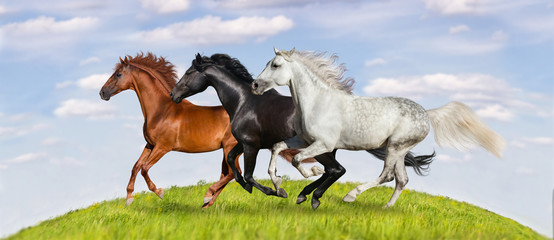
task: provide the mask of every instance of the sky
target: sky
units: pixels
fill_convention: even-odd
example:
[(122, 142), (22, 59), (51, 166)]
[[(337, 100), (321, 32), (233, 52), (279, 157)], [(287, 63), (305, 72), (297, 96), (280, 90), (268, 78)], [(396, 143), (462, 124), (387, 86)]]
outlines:
[[(429, 110), (455, 100), (466, 103), (508, 143), (502, 160), (481, 149), (454, 150), (437, 146), (430, 135), (412, 151), (419, 154), (438, 153), (428, 176), (418, 176), (408, 168), (409, 180), (407, 188), (468, 202), (513, 219), (552, 238), (552, 224), (554, 137), (554, 1), (460, 0), (377, 1), (237, 0), (122, 0), (50, 0), (0, 0), (0, 167), (0, 237), (15, 233), (20, 229), (93, 203), (124, 196), (131, 169), (145, 144), (141, 129), (143, 120), (136, 94), (126, 90), (105, 103), (97, 93), (121, 57), (149, 51), (176, 65), (180, 77), (189, 66), (196, 52), (206, 55), (225, 53), (240, 60), (256, 77), (274, 55), (273, 48), (322, 51), (337, 55), (347, 68), (346, 76), (356, 79), (354, 94), (364, 96), (400, 96), (410, 98)], [(217, 180), (222, 153), (220, 149), (211, 153), (192, 154), (172, 152), (163, 157), (149, 172), (152, 179), (159, 187), (182, 186)], [(383, 165), (365, 152), (338, 151), (337, 159), (348, 170), (340, 181), (366, 182), (378, 177)], [(210, 89), (189, 99), (197, 105), (220, 105), (214, 89)], [(255, 177), (267, 178), (268, 150), (259, 153)], [(302, 176), (289, 164), (279, 160), (278, 172), (299, 180)], [(136, 192), (148, 190), (140, 174), (136, 182)], [(189, 196), (200, 207), (204, 196)], [(289, 94), (287, 88), (278, 88), (284, 94)]]

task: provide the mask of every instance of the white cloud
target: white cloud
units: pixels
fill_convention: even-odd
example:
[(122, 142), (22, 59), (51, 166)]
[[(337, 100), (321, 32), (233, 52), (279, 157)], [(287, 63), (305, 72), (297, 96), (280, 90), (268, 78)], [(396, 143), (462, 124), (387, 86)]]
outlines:
[(508, 35), (501, 30), (497, 30), (499, 31), (496, 31), (492, 34), (491, 39), (494, 41), (506, 41), (509, 37)]
[(526, 148), (530, 145), (535, 145), (546, 146), (553, 145), (554, 143), (554, 138), (550, 137), (523, 137), (523, 138), (511, 141), (509, 145), (519, 148)]
[(536, 171), (534, 169), (526, 167), (521, 166), (515, 169), (515, 173), (518, 175), (522, 175), (527, 176), (534, 175)]
[(364, 65), (367, 67), (370, 67), (378, 65), (383, 65), (387, 63), (387, 61), (381, 58), (375, 58), (377, 59), (367, 60)]
[(0, 36), (2, 36), (4, 48), (7, 48), (26, 51), (35, 51), (39, 50), (44, 51), (49, 48), (66, 47), (77, 39), (83, 36), (82, 33), (98, 25), (99, 19), (91, 17), (77, 17), (66, 20), (57, 20), (52, 17), (41, 16), (36, 18), (21, 22), (10, 23), (0, 26)]
[(113, 118), (115, 115), (115, 107), (106, 103), (107, 102), (92, 101), (80, 99), (70, 99), (61, 103), (61, 106), (57, 108), (54, 112), (55, 115), (59, 117), (85, 117), (89, 119), (102, 119)]
[(188, 10), (190, 5), (190, 1), (188, 0), (141, 0), (142, 6), (143, 8), (153, 10), (158, 13), (162, 14), (169, 13), (180, 12)]
[(75, 83), (74, 81), (63, 81), (65, 82), (56, 83), (56, 89), (60, 89), (65, 88), (76, 84)]
[(499, 104), (493, 104), (477, 110), (476, 114), (483, 118), (496, 119), (502, 121), (509, 121), (513, 119), (514, 117), (514, 113), (510, 111), (510, 110)]
[(108, 80), (111, 75), (112, 74), (95, 74), (84, 78), (82, 78), (77, 81), (77, 85), (81, 88), (87, 90), (100, 90), (104, 83)]
[(60, 89), (75, 85), (85, 90), (93, 90), (95, 91), (100, 90), (104, 83), (108, 80), (111, 75), (106, 73), (107, 74), (94, 74), (80, 79), (74, 82), (75, 81), (67, 81), (61, 82), (56, 84), (56, 89)]
[(87, 65), (92, 63), (96, 63), (101, 61), (101, 59), (97, 57), (93, 57), (95, 56), (91, 57), (90, 57), (81, 61), (80, 60), (80, 65), (82, 66)]
[(207, 16), (187, 22), (181, 22), (162, 27), (149, 31), (145, 31), (138, 33), (136, 39), (150, 43), (161, 43), (209, 45), (246, 42), (249, 39), (254, 38), (259, 41), (287, 30), (291, 29), (294, 24), (292, 20), (281, 15), (272, 18), (258, 17), (242, 17), (232, 20), (222, 20), (221, 17)]
[(2, 15), (8, 12), (8, 9), (5, 7), (0, 5), (0, 15)]
[(5, 163), (18, 163), (16, 164), (23, 163), (33, 161), (39, 159), (43, 159), (48, 157), (48, 154), (43, 152), (38, 152), (40, 153), (27, 153), (16, 157), (5, 161)]
[(554, 139), (551, 137), (535, 137), (531, 138), (524, 138), (523, 140), (527, 142), (532, 144), (543, 145), (550, 145), (554, 144)]
[(461, 158), (452, 157), (452, 156), (445, 154), (437, 154), (436, 159), (441, 162), (450, 163), (458, 163), (467, 162), (471, 160), (472, 159), (471, 154), (466, 154)]
[(55, 18), (51, 17), (40, 16), (40, 17), (34, 19), (30, 19), (24, 22), (12, 23), (7, 24), (2, 26), (1, 29), (3, 33), (12, 36), (20, 36), (24, 37), (37, 36), (42, 36), (46, 34), (55, 34), (77, 32), (90, 28), (96, 25), (100, 21), (96, 18), (90, 17), (76, 17), (68, 20), (62, 21), (56, 21)]
[(505, 46), (505, 41), (496, 41), (492, 39), (468, 39), (457, 37), (457, 35), (448, 35), (450, 36), (441, 37), (425, 42), (425, 45), (428, 45), (432, 48), (444, 53), (456, 55), (472, 55), (483, 54), (497, 51), (501, 49)]
[(40, 123), (31, 126), (19, 127), (0, 127), (0, 137), (18, 137), (28, 135), (28, 134), (42, 130), (48, 127), (50, 125), (42, 123)]
[(54, 137), (50, 137), (45, 139), (44, 138), (41, 142), (41, 145), (46, 146), (53, 146), (58, 145), (64, 142), (62, 141), (64, 140)]
[(451, 0), (447, 1), (441, 0), (422, 0), (425, 4), (426, 8), (437, 12), (444, 15), (467, 14), (473, 14), (482, 12), (479, 6), (480, 0)]
[(232, 9), (237, 9), (242, 8), (240, 9), (251, 8), (274, 8), (285, 7), (298, 6), (302, 6), (310, 4), (319, 4), (323, 2), (336, 2), (333, 0), (321, 0), (317, 1), (309, 0), (266, 0), (262, 1), (258, 0), (218, 0), (220, 1), (213, 1), (216, 2), (216, 7), (220, 7)]
[(464, 24), (455, 26), (449, 28), (449, 33), (451, 34), (455, 34), (463, 32), (467, 32), (471, 30), (467, 25), (462, 25)]
[(378, 78), (371, 81), (369, 85), (365, 86), (363, 90), (367, 95), (376, 96), (400, 96), (415, 99), (420, 99), (426, 96), (447, 97), (451, 100), (461, 101), (471, 106), (480, 117), (504, 121), (510, 121), (514, 119), (518, 113), (527, 113), (536, 116), (541, 116), (539, 113), (546, 111), (540, 106), (527, 102), (532, 99), (524, 98), (528, 94), (522, 90), (512, 87), (505, 81), (486, 74), (457, 74), (459, 75), (438, 73), (428, 75), (391, 78)]

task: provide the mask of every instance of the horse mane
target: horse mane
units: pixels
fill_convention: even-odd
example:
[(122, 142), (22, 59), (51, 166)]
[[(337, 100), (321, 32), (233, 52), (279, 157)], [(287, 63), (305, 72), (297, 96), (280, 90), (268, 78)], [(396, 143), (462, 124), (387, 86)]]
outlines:
[[(150, 52), (148, 51), (146, 55), (142, 52), (133, 57), (127, 54), (126, 58), (128, 61), (124, 63), (119, 63), (116, 65), (116, 69), (119, 69), (125, 65), (133, 64), (136, 65), (149, 68), (150, 69), (161, 77), (160, 81), (164, 81), (171, 90), (176, 85), (177, 81), (177, 76), (175, 68), (173, 64), (168, 61), (166, 61), (164, 57), (158, 57)], [(156, 77), (155, 75), (151, 77)]]
[(211, 62), (218, 65), (225, 67), (225, 69), (229, 71), (234, 75), (238, 77), (238, 78), (246, 83), (251, 84), (254, 80), (252, 76), (248, 71), (245, 66), (241, 64), (239, 60), (235, 58), (233, 58), (226, 54), (215, 54), (210, 57)]
[(336, 64), (338, 58), (335, 54), (329, 55), (325, 52), (300, 51), (296, 51), (291, 55), (294, 57), (307, 67), (310, 71), (325, 83), (332, 88), (338, 90), (342, 91), (348, 94), (352, 94), (353, 86), (355, 84), (355, 80), (352, 78), (343, 78), (346, 71), (346, 67), (342, 64)]

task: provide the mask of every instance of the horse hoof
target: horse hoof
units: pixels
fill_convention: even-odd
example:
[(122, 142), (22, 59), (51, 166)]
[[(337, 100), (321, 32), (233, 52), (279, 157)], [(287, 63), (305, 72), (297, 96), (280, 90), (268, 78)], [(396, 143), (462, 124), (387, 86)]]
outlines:
[(325, 172), (322, 168), (315, 166), (311, 168), (312, 172), (313, 172), (314, 176), (318, 176), (324, 174)]
[(349, 195), (351, 194), (347, 194), (343, 199), (344, 202), (351, 202), (355, 201), (356, 197), (354, 196)]
[(163, 200), (164, 194), (164, 190), (160, 188), (159, 188), (157, 192), (156, 193), (160, 198), (161, 199)]
[(252, 185), (251, 185), (247, 183), (242, 187), (247, 191), (247, 192), (252, 193)]
[(129, 197), (126, 201), (126, 206), (129, 206), (132, 202), (133, 204), (134, 199), (132, 196), (130, 199)]
[(287, 192), (282, 188), (279, 188), (277, 191), (277, 196), (284, 198), (287, 198), (288, 196)]
[(298, 204), (302, 203), (307, 200), (307, 197), (304, 195), (299, 195), (296, 202)]
[(312, 203), (311, 201), (312, 209), (315, 210), (319, 207), (320, 203), (320, 201), (318, 199), (314, 198), (312, 198)]
[(203, 200), (203, 206), (207, 205), (213, 198), (214, 197), (205, 197)]

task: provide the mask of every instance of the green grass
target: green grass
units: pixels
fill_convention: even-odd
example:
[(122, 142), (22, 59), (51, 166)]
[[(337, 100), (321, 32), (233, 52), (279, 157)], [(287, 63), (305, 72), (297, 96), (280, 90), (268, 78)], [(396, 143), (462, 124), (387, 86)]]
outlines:
[[(161, 201), (154, 193), (146, 192), (136, 194), (134, 203), (130, 206), (125, 206), (125, 199), (117, 199), (94, 204), (84, 209), (76, 210), (23, 230), (7, 239), (541, 239), (547, 238), (512, 220), (469, 204), (452, 200), (446, 197), (437, 196), (406, 190), (402, 194), (394, 207), (389, 209), (382, 208), (391, 196), (393, 189), (386, 187), (379, 187), (363, 192), (354, 203), (342, 203), (342, 197), (358, 184), (354, 183), (335, 183), (321, 199), (322, 204), (316, 211), (312, 210), (308, 201), (300, 205), (295, 204), (296, 196), (310, 181), (285, 181), (282, 186), (291, 196), (286, 199), (266, 196), (256, 190), (250, 195), (235, 182), (230, 183), (220, 196), (215, 205), (207, 209), (200, 208), (204, 193), (208, 187), (208, 183), (185, 187), (173, 187), (165, 190), (165, 197)], [(271, 186), (270, 181), (262, 180), (262, 185)]]

